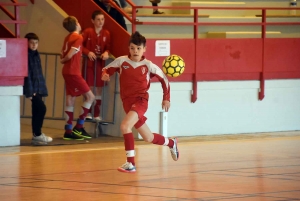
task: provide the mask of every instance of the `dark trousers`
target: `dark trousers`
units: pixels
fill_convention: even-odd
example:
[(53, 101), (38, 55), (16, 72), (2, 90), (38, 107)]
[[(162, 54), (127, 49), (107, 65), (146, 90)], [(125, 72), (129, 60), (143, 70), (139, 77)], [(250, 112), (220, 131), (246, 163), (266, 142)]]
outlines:
[(41, 135), (41, 129), (43, 125), (44, 118), (46, 113), (46, 106), (43, 101), (41, 96), (37, 94), (37, 95), (32, 97), (32, 131), (34, 136), (38, 136)]

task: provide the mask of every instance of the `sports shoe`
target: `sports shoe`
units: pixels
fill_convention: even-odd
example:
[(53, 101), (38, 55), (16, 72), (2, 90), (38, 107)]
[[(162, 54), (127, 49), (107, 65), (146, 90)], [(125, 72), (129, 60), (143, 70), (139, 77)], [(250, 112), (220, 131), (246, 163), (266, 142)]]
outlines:
[(154, 13), (152, 14), (163, 14), (165, 13), (157, 10), (152, 12)]
[(83, 140), (85, 139), (73, 133), (65, 133), (63, 139), (66, 140)]
[(33, 136), (32, 139), (32, 144), (35, 145), (47, 145), (48, 142), (52, 142), (53, 139), (51, 137), (47, 136), (43, 133), (39, 136)]
[(122, 166), (117, 169), (118, 171), (128, 173), (135, 173), (136, 171), (136, 169), (134, 165), (133, 166), (131, 162), (126, 162), (126, 163), (122, 165)]
[(177, 138), (174, 138), (172, 139), (174, 142), (173, 148), (170, 148), (171, 155), (174, 161), (177, 161), (179, 158), (179, 152), (177, 142), (178, 142)]
[(88, 120), (92, 120), (92, 116), (91, 113), (88, 113), (85, 119)]
[(86, 132), (84, 128), (77, 129), (76, 127), (75, 127), (72, 132), (74, 134), (82, 138), (92, 139), (91, 138), (93, 137), (91, 136)]
[(94, 120), (97, 121), (102, 121), (102, 119), (99, 115), (98, 117), (94, 117)]

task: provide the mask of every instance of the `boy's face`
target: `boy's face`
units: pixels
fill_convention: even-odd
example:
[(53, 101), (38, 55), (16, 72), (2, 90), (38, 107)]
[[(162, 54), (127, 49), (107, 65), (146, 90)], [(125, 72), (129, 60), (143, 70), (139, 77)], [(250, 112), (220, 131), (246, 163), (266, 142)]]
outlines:
[(104, 15), (100, 14), (101, 15), (97, 15), (94, 20), (93, 18), (92, 20), (93, 25), (94, 23), (95, 28), (102, 28), (104, 24), (105, 20)]
[(136, 45), (132, 43), (130, 43), (129, 48), (130, 55), (130, 59), (137, 62), (141, 60), (141, 58), (146, 50), (146, 48), (143, 44), (141, 45)]
[(28, 48), (34, 51), (37, 50), (38, 47), (38, 43), (39, 41), (35, 39), (30, 39), (28, 42)]
[(81, 27), (78, 21), (76, 21), (76, 31), (79, 32), (81, 31)]

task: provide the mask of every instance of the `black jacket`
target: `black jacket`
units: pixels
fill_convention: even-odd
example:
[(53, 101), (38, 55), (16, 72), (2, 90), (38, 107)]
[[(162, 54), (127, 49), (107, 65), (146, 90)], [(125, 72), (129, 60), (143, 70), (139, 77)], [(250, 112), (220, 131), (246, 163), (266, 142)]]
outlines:
[[(126, 30), (127, 30), (127, 28), (124, 17), (123, 16), (118, 10), (111, 6), (110, 10), (108, 12), (108, 10), (104, 3), (103, 3), (99, 0), (94, 0), (95, 3), (102, 9), (107, 13), (121, 26)], [(113, 1), (119, 6), (120, 7), (119, 3), (117, 1)]]
[(28, 49), (28, 77), (25, 77), (24, 80), (23, 93), (28, 99), (28, 97), (32, 97), (34, 93), (39, 94), (43, 97), (48, 95), (48, 93), (44, 77), (42, 71), (41, 60), (38, 51), (34, 51), (30, 49)]

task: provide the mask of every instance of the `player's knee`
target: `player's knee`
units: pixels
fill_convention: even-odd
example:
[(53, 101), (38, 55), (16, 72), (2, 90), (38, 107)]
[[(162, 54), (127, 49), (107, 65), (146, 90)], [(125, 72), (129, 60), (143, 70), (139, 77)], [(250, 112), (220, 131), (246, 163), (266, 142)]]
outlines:
[(95, 95), (93, 93), (91, 98), (93, 102), (95, 99)]
[(145, 137), (142, 139), (146, 142), (150, 143), (154, 140), (150, 137)]
[(93, 102), (95, 99), (95, 97), (93, 93), (90, 93), (87, 97), (87, 101), (89, 102)]
[(120, 126), (120, 129), (123, 134), (126, 133), (132, 132), (131, 131), (131, 129), (129, 124), (127, 123), (129, 122), (124, 121), (126, 122), (122, 122)]

